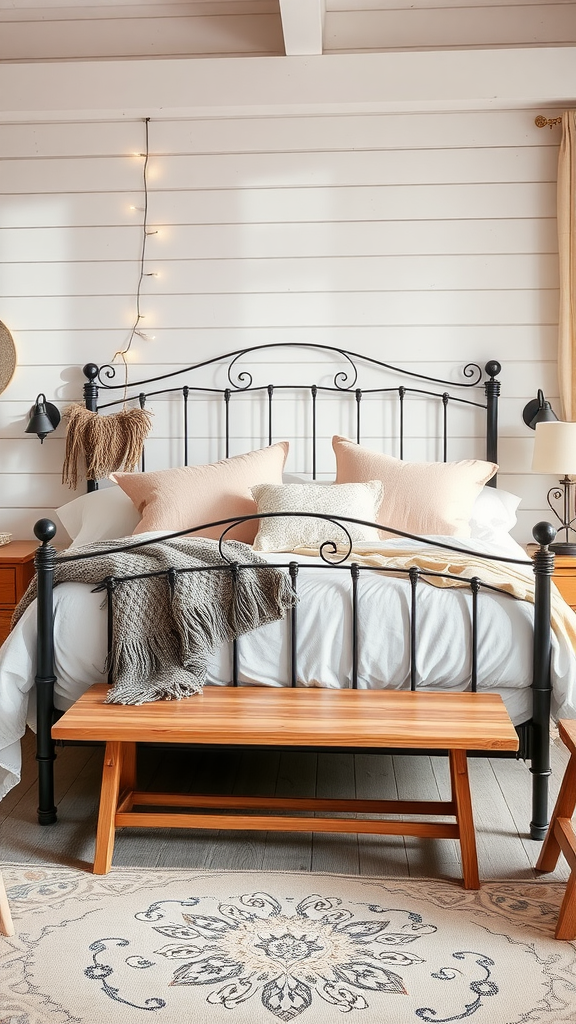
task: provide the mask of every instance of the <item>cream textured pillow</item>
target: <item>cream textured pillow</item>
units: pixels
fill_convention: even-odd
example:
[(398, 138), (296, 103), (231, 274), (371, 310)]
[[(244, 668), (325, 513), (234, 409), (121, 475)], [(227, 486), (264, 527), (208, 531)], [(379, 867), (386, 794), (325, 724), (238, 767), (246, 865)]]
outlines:
[[(258, 485), (252, 488), (252, 493), (257, 503), (258, 511), (263, 513), (284, 512), (309, 512), (350, 517), (374, 522), (382, 497), (382, 485), (380, 481), (372, 480), (365, 483), (341, 484), (314, 484)], [(347, 544), (346, 534), (336, 525), (323, 519), (289, 516), (262, 519), (254, 543), (255, 550), (270, 551), (290, 551), (299, 546), (318, 547), (323, 543), (331, 540), (338, 544)], [(378, 532), (375, 528), (349, 523), (343, 523), (354, 542), (378, 540)]]
[(365, 448), (346, 438), (334, 436), (332, 441), (337, 463), (336, 483), (381, 479), (384, 486), (383, 498), (377, 517), (378, 522), (402, 531), (416, 534), (470, 537), (470, 518), (475, 500), (484, 484), (497, 472), (498, 465), (479, 460), (464, 460), (456, 462), (407, 462), (382, 453)]
[[(113, 473), (112, 477), (131, 499), (142, 517), (133, 534), (138, 534), (153, 531), (179, 531), (237, 516), (251, 515), (257, 512), (256, 504), (251, 494), (251, 487), (260, 483), (280, 483), (289, 446), (287, 442), (279, 442), (269, 447), (220, 461), (216, 463), (141, 473)], [(234, 528), (226, 537), (252, 544), (258, 528), (258, 520), (252, 520)], [(213, 527), (194, 535), (218, 539), (225, 527)]]

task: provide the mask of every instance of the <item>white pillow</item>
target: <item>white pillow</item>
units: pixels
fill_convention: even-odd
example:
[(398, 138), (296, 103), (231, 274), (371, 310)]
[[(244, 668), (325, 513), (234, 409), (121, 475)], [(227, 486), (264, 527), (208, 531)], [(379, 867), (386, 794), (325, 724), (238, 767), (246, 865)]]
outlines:
[(115, 484), (80, 496), (55, 510), (56, 516), (76, 546), (91, 543), (95, 541), (119, 538), (130, 536), (140, 520), (140, 514), (130, 498), (119, 486)]
[(475, 500), (472, 510), (470, 521), (471, 538), (483, 540), (489, 542), (497, 542), (502, 539), (503, 535), (507, 537), (511, 529), (515, 526), (517, 521), (516, 512), (521, 500), (518, 496), (496, 487), (484, 486)]
[[(340, 484), (260, 484), (250, 489), (261, 513), (286, 512), (309, 512), (350, 517), (375, 522), (376, 514), (382, 499), (382, 483), (378, 481), (368, 481), (364, 483)], [(269, 551), (290, 551), (299, 546), (318, 547), (326, 541), (333, 541), (338, 544), (347, 545), (347, 536), (338, 526), (323, 519), (290, 516), (262, 519), (253, 545), (256, 550)], [(378, 540), (378, 529), (345, 522), (344, 525), (354, 542)]]

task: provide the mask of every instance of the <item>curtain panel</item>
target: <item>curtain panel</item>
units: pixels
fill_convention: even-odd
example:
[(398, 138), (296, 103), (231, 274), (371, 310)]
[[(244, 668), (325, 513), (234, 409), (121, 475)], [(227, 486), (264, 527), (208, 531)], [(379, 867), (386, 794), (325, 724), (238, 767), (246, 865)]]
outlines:
[(557, 208), (560, 292), (559, 309), (558, 360), (559, 390), (562, 420), (576, 421), (576, 110), (568, 110), (562, 114), (562, 138), (560, 146), (558, 165)]

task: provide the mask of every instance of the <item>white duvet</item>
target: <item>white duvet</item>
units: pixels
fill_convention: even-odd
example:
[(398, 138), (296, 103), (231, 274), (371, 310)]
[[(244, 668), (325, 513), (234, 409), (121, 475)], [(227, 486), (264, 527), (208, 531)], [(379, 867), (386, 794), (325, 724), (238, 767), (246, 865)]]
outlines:
[[(334, 687), (350, 685), (352, 672), (350, 572), (334, 568), (311, 571), (306, 567), (320, 559), (298, 558), (302, 566), (298, 579), (298, 685)], [(481, 593), (479, 597), (478, 644), (479, 689), (490, 689), (501, 693), (515, 725), (531, 717), (532, 643), (533, 606), (505, 595)], [(359, 688), (410, 687), (409, 653), (407, 643), (410, 603), (409, 585), (405, 580), (363, 570), (359, 583)], [(65, 711), (90, 685), (105, 680), (107, 615), (101, 592), (95, 595), (87, 584), (67, 583), (55, 587), (55, 705)], [(439, 589), (423, 583), (419, 586), (417, 663), (422, 687), (465, 690), (470, 684), (471, 597), (463, 588)], [(36, 606), (32, 603), (0, 650), (0, 799), (19, 781), (21, 768), (20, 741), (27, 723), (35, 728), (34, 678), (36, 670)], [(238, 642), (240, 682), (244, 684), (282, 686), (289, 682), (289, 630), (285, 621), (263, 626)], [(576, 657), (568, 642), (552, 637), (553, 713), (560, 718), (576, 716)], [(226, 685), (231, 677), (231, 650), (227, 646), (214, 653), (209, 664), (209, 684)], [(489, 553), (521, 559), (526, 557), (523, 550), (510, 539)], [(268, 562), (286, 564), (294, 555), (266, 555)], [(478, 540), (465, 544), (480, 554), (489, 550)]]

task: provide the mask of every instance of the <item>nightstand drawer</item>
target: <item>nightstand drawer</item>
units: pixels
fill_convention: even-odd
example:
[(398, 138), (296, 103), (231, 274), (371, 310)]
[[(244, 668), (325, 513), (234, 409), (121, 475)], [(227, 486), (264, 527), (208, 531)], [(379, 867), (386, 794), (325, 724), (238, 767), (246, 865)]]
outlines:
[(0, 610), (0, 645), (2, 644), (8, 635), (10, 630), (10, 624), (12, 615), (12, 611)]
[(34, 574), (34, 558), (37, 547), (37, 542), (29, 540), (16, 540), (0, 547), (0, 644), (4, 641), (8, 635), (12, 614), (15, 607), (23, 595)]
[(3, 567), (0, 573), (0, 605), (14, 605), (16, 601), (16, 569), (12, 567)]
[(576, 576), (573, 569), (555, 569), (553, 580), (565, 601), (572, 606), (576, 606)]

